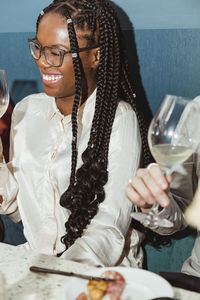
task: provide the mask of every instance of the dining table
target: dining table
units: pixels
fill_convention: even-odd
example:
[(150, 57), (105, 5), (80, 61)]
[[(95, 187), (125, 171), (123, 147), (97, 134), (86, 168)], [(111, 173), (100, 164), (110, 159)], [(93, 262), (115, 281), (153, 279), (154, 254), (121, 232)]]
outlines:
[[(53, 274), (41, 273), (37, 273), (30, 271), (30, 266), (36, 266), (71, 272), (82, 273), (94, 270), (96, 268), (89, 265), (68, 260), (49, 255), (41, 254), (35, 251), (26, 249), (20, 246), (15, 246), (3, 243), (0, 243), (0, 271), (3, 275), (4, 279), (6, 294), (2, 300), (67, 300), (66, 295), (66, 285), (72, 277)], [(183, 289), (173, 287), (175, 300), (195, 300), (200, 299), (200, 293), (193, 292)]]

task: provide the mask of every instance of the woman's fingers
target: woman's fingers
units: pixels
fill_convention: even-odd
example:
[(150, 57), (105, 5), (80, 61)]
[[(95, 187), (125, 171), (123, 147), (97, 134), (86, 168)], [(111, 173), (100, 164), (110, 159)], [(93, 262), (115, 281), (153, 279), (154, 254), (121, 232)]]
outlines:
[[(126, 194), (129, 200), (130, 200), (136, 205), (140, 207), (146, 207), (148, 203), (145, 198), (151, 197), (151, 196), (146, 187), (141, 179), (135, 176), (132, 181), (127, 187), (126, 190)], [(145, 193), (146, 191), (146, 195), (145, 197)]]
[(168, 205), (170, 201), (165, 191), (168, 189), (169, 184), (171, 181), (171, 176), (165, 177), (159, 167), (153, 165), (152, 167), (144, 169), (138, 169), (136, 176), (134, 176), (131, 182), (126, 189), (126, 194), (129, 199), (136, 205), (140, 207), (146, 208), (153, 204), (156, 199), (161, 206), (164, 207)]
[[(149, 171), (149, 173), (154, 179), (160, 187), (160, 188), (164, 190), (168, 188), (169, 184), (171, 183), (171, 179), (172, 179), (170, 175), (164, 175), (160, 167), (156, 164), (151, 164), (145, 169)], [(138, 172), (140, 170), (139, 168)]]

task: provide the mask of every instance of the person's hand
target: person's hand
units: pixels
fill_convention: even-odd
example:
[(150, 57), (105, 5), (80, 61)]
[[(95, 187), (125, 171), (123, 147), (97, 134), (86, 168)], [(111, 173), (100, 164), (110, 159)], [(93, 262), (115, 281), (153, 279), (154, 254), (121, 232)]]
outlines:
[(132, 201), (136, 206), (140, 207), (143, 211), (148, 210), (153, 204), (156, 199), (160, 206), (164, 207), (168, 206), (170, 202), (169, 198), (166, 193), (170, 184), (172, 180), (171, 176), (169, 175), (164, 176), (159, 166), (155, 164), (151, 164), (146, 169), (142, 168), (138, 169), (137, 174), (133, 178), (129, 184), (126, 189), (126, 195), (130, 201)]

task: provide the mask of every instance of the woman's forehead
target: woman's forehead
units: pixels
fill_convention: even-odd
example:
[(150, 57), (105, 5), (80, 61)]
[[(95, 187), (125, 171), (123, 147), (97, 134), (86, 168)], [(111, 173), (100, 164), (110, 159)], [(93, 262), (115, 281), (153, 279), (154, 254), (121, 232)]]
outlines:
[[(48, 46), (59, 45), (64, 47), (68, 50), (70, 49), (70, 45), (68, 29), (68, 25), (66, 21), (65, 17), (55, 13), (46, 13), (48, 14), (44, 15), (40, 22), (38, 27), (37, 38), (43, 47)], [(87, 46), (87, 42), (91, 34), (91, 32), (83, 30), (82, 30), (75, 25), (76, 37), (80, 48), (85, 47)]]
[[(64, 44), (67, 48), (69, 45), (69, 40), (68, 25), (65, 17), (59, 14), (50, 12), (44, 15), (39, 24), (38, 28), (37, 37), (39, 41), (44, 39), (50, 43), (51, 45), (56, 44)], [(76, 35), (79, 45), (79, 47), (84, 47), (83, 43), (86, 43), (91, 37), (91, 31), (87, 28), (82, 29), (78, 28), (76, 24), (74, 24)]]
[(67, 29), (67, 25), (66, 18), (63, 16), (57, 13), (51, 12), (47, 12), (49, 13), (44, 14), (44, 16), (42, 17), (38, 26), (38, 31), (40, 27), (44, 27), (44, 26), (50, 29), (56, 28), (58, 27), (62, 27), (66, 29)]

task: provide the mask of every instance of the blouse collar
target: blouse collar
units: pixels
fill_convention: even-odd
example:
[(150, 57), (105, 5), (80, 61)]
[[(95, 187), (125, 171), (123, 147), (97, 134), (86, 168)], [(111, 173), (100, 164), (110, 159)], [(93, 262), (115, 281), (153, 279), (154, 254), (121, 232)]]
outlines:
[[(91, 95), (88, 98), (81, 106), (78, 110), (78, 122), (83, 124), (85, 125), (90, 124), (93, 118), (94, 114), (95, 107), (96, 93), (97, 89), (95, 89)], [(53, 97), (49, 97), (49, 99), (51, 103), (47, 112), (47, 118), (50, 120), (56, 116), (57, 116), (61, 119), (63, 119), (67, 124), (71, 119), (71, 114), (66, 116), (63, 115), (59, 110), (56, 104), (55, 98)]]

